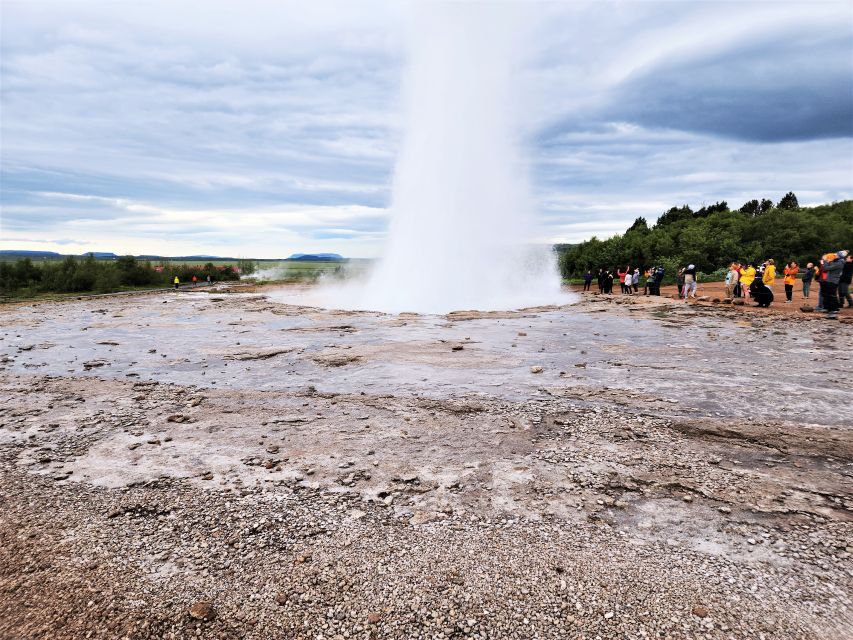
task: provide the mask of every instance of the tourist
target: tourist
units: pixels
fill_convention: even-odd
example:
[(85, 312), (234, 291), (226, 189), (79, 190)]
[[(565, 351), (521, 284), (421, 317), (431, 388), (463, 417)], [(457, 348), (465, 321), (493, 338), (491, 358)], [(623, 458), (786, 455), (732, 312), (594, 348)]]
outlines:
[(197, 276), (195, 275), (192, 276), (192, 281), (193, 287), (197, 286)]
[(797, 263), (792, 261), (784, 268), (784, 284), (786, 299), (786, 304), (791, 304), (793, 292), (799, 270)]
[(635, 268), (632, 277), (632, 284), (634, 293), (638, 293), (638, 287), (640, 276), (639, 268)]
[(838, 285), (842, 274), (847, 254), (846, 250), (836, 253), (829, 253), (824, 256), (824, 268), (825, 276), (823, 296), (828, 319), (836, 319), (839, 308)]
[(683, 293), (685, 280), (684, 279), (684, 274), (685, 268), (681, 267), (677, 272), (676, 281), (678, 294), (677, 297), (681, 297)]
[(763, 283), (763, 279), (756, 277), (750, 285), (750, 295), (758, 307), (769, 307), (774, 299), (772, 288)]
[(818, 285), (818, 302), (815, 311), (820, 312), (825, 312), (826, 310), (824, 306), (824, 285), (826, 278), (826, 274), (824, 268), (824, 259), (820, 258), (816, 271), (815, 278)]
[(772, 288), (775, 283), (776, 271), (775, 263), (774, 259), (770, 258), (763, 264), (762, 283), (771, 288)]
[(839, 252), (839, 255), (844, 254), (844, 263), (842, 273), (839, 282), (839, 299), (840, 307), (844, 307), (844, 302), (846, 299), (848, 308), (853, 307), (853, 300), (850, 293), (851, 280), (853, 280), (853, 256), (847, 250)]
[(173, 283), (176, 291), (179, 287), (180, 281), (178, 276), (176, 276), (175, 275)]
[(685, 302), (689, 297), (696, 298), (697, 282), (696, 269), (693, 264), (689, 264), (683, 273), (684, 290), (683, 295)]
[(725, 278), (725, 297), (729, 299), (733, 298), (739, 275), (735, 263), (731, 263), (728, 269)]
[(583, 291), (585, 292), (590, 290), (593, 276), (590, 270), (587, 270), (583, 277), (584, 282), (584, 286)]
[(597, 282), (600, 294), (604, 294), (604, 289), (605, 271), (603, 268), (599, 268), (597, 276)]
[(809, 298), (811, 283), (815, 275), (814, 263), (808, 262), (802, 279), (802, 292), (804, 300)]
[(622, 295), (626, 293), (626, 287), (625, 283), (626, 277), (631, 269), (629, 265), (624, 271), (620, 270), (617, 266), (616, 271), (619, 278), (621, 291)]
[(612, 294), (613, 285), (614, 281), (614, 274), (607, 270), (604, 276), (604, 294)]
[(742, 272), (740, 277), (741, 289), (744, 298), (749, 300), (751, 293), (751, 288), (756, 276), (756, 271), (753, 263), (749, 262), (746, 267)]

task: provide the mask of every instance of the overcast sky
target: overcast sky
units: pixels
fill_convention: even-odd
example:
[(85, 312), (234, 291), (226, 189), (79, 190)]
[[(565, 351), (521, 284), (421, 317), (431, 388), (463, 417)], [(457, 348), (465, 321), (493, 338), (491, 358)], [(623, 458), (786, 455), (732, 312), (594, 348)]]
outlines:
[[(405, 3), (345, 2), (2, 0), (2, 220), (0, 248), (180, 255), (200, 254), (282, 258), (294, 252), (333, 251), (357, 258), (379, 255), (387, 222), (395, 157), (400, 145), (408, 15)], [(725, 198), (733, 208), (752, 198), (778, 198), (793, 189), (803, 205), (853, 198), (853, 2), (620, 2), (524, 3), (525, 26), (518, 62), (517, 108), (538, 211), (544, 223), (543, 241), (569, 242), (621, 232), (639, 215), (652, 219), (674, 204), (700, 205)]]

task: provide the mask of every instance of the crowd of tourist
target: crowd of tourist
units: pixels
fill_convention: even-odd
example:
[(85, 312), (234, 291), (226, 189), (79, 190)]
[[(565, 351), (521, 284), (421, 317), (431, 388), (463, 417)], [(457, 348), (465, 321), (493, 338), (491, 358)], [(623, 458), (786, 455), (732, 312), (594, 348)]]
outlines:
[[(814, 311), (826, 313), (828, 318), (835, 318), (843, 306), (853, 307), (850, 288), (853, 277), (853, 257), (847, 249), (823, 255), (816, 264), (809, 262), (804, 268), (792, 261), (785, 265), (781, 273), (784, 288), (786, 305), (792, 303), (797, 280), (801, 281), (803, 301), (810, 300), (813, 282), (817, 291), (817, 304)], [(773, 289), (779, 276), (775, 262), (772, 258), (761, 263), (747, 262), (735, 262), (729, 265), (725, 277), (725, 296), (730, 299), (740, 298), (753, 301), (757, 306), (768, 307), (774, 300)], [(584, 291), (590, 291), (593, 280), (597, 281), (599, 294), (612, 294), (617, 277), (623, 295), (638, 295), (641, 278), (644, 283), (643, 295), (660, 295), (660, 287), (666, 271), (662, 266), (653, 266), (643, 270), (629, 266), (611, 269), (601, 268), (595, 276), (590, 270), (583, 275)], [(677, 270), (676, 279), (678, 295), (685, 300), (697, 297), (698, 275), (695, 265), (689, 264)]]

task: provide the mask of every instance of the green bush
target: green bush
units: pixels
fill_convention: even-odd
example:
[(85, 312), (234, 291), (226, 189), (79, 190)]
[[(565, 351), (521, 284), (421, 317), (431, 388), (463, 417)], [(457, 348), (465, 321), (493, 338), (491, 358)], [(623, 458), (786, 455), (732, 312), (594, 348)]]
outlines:
[(208, 274), (213, 281), (238, 280), (240, 275), (231, 266), (219, 268), (212, 263), (202, 265), (173, 265), (166, 263), (153, 267), (150, 262), (139, 262), (134, 256), (124, 256), (114, 260), (97, 260), (92, 255), (81, 258), (70, 256), (58, 261), (35, 264), (28, 258), (19, 260), (14, 263), (0, 262), (0, 293), (4, 296), (18, 296), (25, 297), (42, 293), (81, 293), (88, 292), (109, 293), (127, 288), (150, 287), (154, 288), (171, 286), (176, 275), (181, 283), (189, 283), (195, 275), (200, 283), (206, 281)]

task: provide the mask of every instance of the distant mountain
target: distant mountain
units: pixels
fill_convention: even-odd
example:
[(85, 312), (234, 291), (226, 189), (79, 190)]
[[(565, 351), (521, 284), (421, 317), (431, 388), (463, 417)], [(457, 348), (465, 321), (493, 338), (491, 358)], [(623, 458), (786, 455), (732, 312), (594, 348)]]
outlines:
[(344, 261), (344, 259), (341, 255), (334, 253), (325, 253), (309, 254), (297, 253), (292, 255), (286, 260), (295, 261)]
[(182, 261), (192, 261), (196, 260), (201, 261), (236, 261), (236, 258), (210, 255), (169, 256), (151, 255), (140, 255), (135, 257), (140, 260), (163, 261), (175, 260)]
[(0, 250), (0, 255), (7, 256), (14, 256), (22, 258), (59, 258), (63, 256), (59, 253), (48, 251), (17, 250)]

